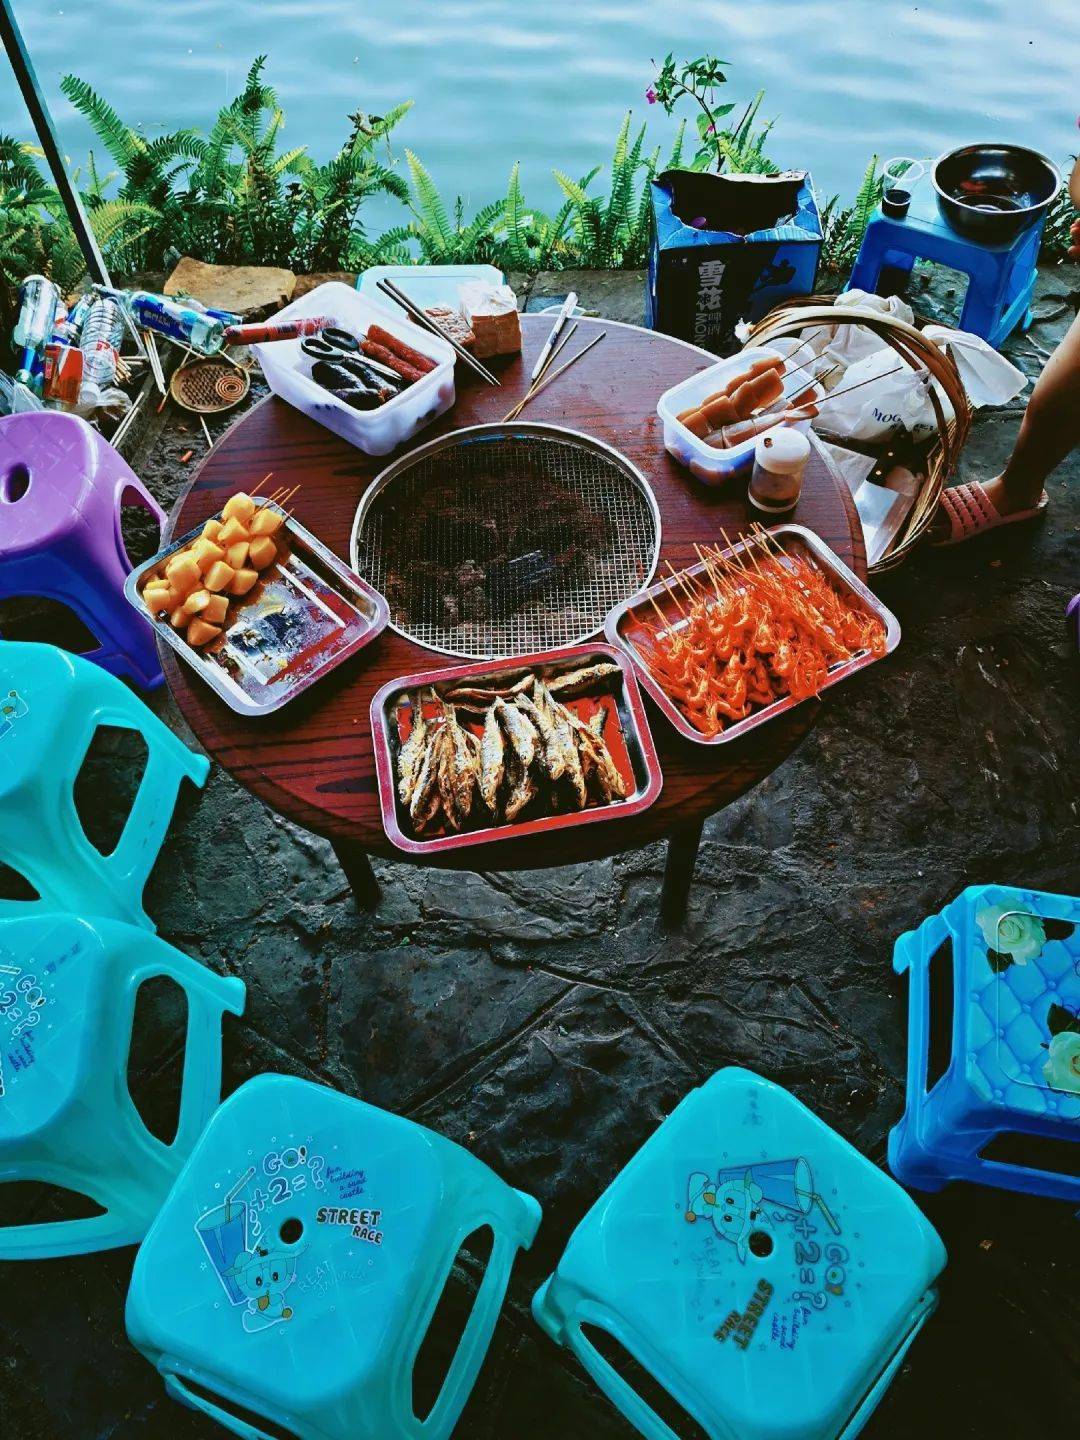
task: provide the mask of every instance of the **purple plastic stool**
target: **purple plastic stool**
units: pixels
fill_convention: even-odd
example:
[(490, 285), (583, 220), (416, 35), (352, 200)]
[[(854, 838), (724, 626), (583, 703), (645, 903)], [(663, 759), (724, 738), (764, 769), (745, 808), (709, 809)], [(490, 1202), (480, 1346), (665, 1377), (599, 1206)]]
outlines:
[(64, 413), (43, 411), (0, 418), (0, 600), (20, 596), (49, 598), (67, 604), (101, 643), (84, 656), (115, 675), (126, 677), (145, 690), (163, 683), (152, 629), (123, 596), (124, 579), (132, 568), (123, 544), (120, 510), (125, 502), (143, 506), (164, 526), (165, 514), (124, 460), (95, 429), (78, 417)]
[(1070, 601), (1066, 611), (1066, 618), (1078, 646), (1080, 646), (1080, 593)]

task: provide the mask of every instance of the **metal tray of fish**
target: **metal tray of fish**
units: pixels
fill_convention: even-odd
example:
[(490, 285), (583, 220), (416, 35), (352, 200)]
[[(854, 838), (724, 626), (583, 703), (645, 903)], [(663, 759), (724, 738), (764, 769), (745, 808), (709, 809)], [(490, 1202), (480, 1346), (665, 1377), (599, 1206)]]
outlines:
[[(806, 701), (789, 695), (777, 699), (732, 724), (716, 735), (708, 736), (693, 726), (657, 679), (639, 647), (650, 629), (655, 630), (658, 610), (671, 621), (670, 631), (678, 631), (687, 624), (677, 579), (670, 577), (611, 609), (604, 626), (607, 639), (631, 658), (643, 687), (676, 731), (694, 744), (715, 746), (729, 743)], [(804, 526), (784, 523), (770, 529), (767, 536), (786, 552), (805, 554), (852, 606), (877, 618), (884, 628), (884, 656), (892, 652), (900, 642), (901, 632), (898, 620), (822, 539)], [(882, 658), (865, 649), (852, 658), (830, 666), (822, 692)], [(720, 558), (735, 562), (754, 548), (756, 541), (749, 536), (724, 550)], [(686, 567), (680, 574), (691, 580), (707, 573), (705, 562)]]
[[(600, 642), (498, 661), (416, 673), (387, 683), (372, 699), (371, 718), (382, 818), (388, 838), (402, 851), (420, 855), (538, 835), (587, 824), (630, 818), (651, 806), (660, 794), (663, 780), (633, 667), (618, 649)], [(417, 707), (423, 727), (416, 738)]]
[[(253, 495), (258, 506), (280, 513), (285, 519), (275, 536), (279, 555), (246, 595), (232, 600), (221, 637), (205, 649), (197, 649), (164, 618), (150, 614), (141, 597), (146, 582), (176, 553), (200, 537), (205, 521), (128, 574), (124, 596), (151, 624), (160, 638), (173, 648), (235, 712), (254, 717), (278, 710), (376, 638), (389, 622), (387, 601), (312, 534), (278, 506)], [(221, 521), (221, 512), (210, 518)]]

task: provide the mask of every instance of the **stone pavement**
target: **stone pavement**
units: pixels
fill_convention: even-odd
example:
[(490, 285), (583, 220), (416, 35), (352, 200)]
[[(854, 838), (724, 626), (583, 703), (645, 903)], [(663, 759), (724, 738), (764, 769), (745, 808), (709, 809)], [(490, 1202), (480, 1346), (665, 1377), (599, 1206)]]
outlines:
[[(226, 1091), (265, 1069), (309, 1076), (416, 1118), (459, 1140), (545, 1207), (536, 1247), (519, 1262), (490, 1356), (456, 1436), (464, 1440), (629, 1440), (631, 1432), (530, 1320), (528, 1301), (592, 1199), (687, 1090), (723, 1065), (742, 1064), (784, 1083), (879, 1164), (902, 1105), (905, 996), (889, 968), (893, 938), (971, 882), (1002, 881), (1076, 893), (1080, 882), (1076, 719), (1080, 711), (1080, 657), (1061, 626), (1065, 601), (1080, 588), (1080, 453), (1053, 478), (1048, 520), (944, 556), (925, 551), (877, 587), (900, 618), (905, 638), (891, 661), (833, 693), (809, 739), (770, 779), (707, 825), (685, 927), (665, 934), (656, 917), (663, 853), (659, 846), (594, 865), (530, 874), (453, 874), (376, 861), (384, 899), (374, 916), (358, 915), (327, 844), (284, 823), (215, 767), (205, 793), (185, 798), (147, 897), (165, 939), (248, 984), (248, 1012), (226, 1032)], [(1077, 1224), (1068, 1206), (960, 1186), (919, 1200), (950, 1250), (940, 1309), (914, 1348), (867, 1435), (1017, 1440), (1070, 1433), (1079, 1412)], [(221, 1431), (165, 1399), (160, 1380), (125, 1341), (122, 1308), (133, 1253), (0, 1268), (0, 1429), (5, 1440), (207, 1440)], [(1078, 307), (1080, 273), (1064, 267), (1042, 277), (1035, 329), (1012, 352), (1034, 375)], [(556, 275), (534, 281), (533, 297), (574, 289), (615, 318), (634, 318), (641, 278)], [(134, 758), (121, 737), (91, 763), (85, 794), (96, 825), (118, 815)], [(198, 434), (171, 421), (136, 466), (166, 505), (190, 473), (176, 463)], [(992, 474), (1010, 450), (1021, 404), (977, 417), (961, 476)], [(157, 1098), (175, 1060), (175, 1036), (158, 1014), (142, 1079)], [(476, 1276), (464, 1266), (453, 1283), (466, 1299)], [(54, 1217), (53, 1201), (36, 1202), (34, 1216)], [(179, 726), (167, 696), (156, 706)]]

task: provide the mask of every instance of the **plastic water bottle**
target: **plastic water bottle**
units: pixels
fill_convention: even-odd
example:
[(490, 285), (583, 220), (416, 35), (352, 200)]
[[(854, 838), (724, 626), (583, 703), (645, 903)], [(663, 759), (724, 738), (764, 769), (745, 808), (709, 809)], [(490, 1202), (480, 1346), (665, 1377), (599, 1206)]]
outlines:
[(79, 408), (92, 410), (99, 404), (103, 393), (115, 381), (117, 360), (124, 329), (124, 319), (119, 302), (108, 296), (100, 296), (93, 301), (83, 322), (79, 347), (83, 355), (83, 378), (79, 393)]
[(33, 391), (20, 381), (12, 379), (0, 371), (0, 416), (43, 410), (45, 406)]
[(127, 302), (133, 316), (139, 324), (166, 337), (179, 345), (188, 346), (204, 355), (213, 355), (223, 347), (225, 326), (224, 321), (209, 313), (165, 296), (143, 291), (128, 292)]
[(16, 381), (36, 390), (41, 384), (41, 364), (46, 343), (51, 339), (57, 308), (60, 298), (56, 285), (44, 275), (35, 274), (24, 278), (19, 293), (19, 308), (13, 331), (13, 343), (20, 356)]

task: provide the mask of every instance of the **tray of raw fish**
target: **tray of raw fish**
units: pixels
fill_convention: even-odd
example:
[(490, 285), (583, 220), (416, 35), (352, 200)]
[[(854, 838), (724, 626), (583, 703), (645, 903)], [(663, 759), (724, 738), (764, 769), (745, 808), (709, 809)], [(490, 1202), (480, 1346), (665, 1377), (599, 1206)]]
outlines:
[(627, 818), (649, 807), (660, 794), (662, 778), (633, 668), (618, 648), (592, 643), (501, 662), (491, 661), (410, 675), (385, 684), (372, 701), (371, 719), (383, 820), (389, 839), (403, 851), (421, 854), (540, 834), (568, 827)]
[(706, 745), (726, 744), (886, 656), (900, 641), (899, 621), (820, 538), (804, 527), (788, 523), (767, 531), (757, 527), (738, 543), (699, 549), (700, 561), (611, 610), (604, 629), (608, 639), (632, 658), (644, 687), (676, 730), (689, 740)]
[(241, 493), (231, 496), (220, 512), (132, 571), (125, 582), (125, 598), (149, 620), (159, 637), (170, 646), (237, 712), (256, 717), (277, 710), (376, 638), (389, 621), (388, 603), (275, 500)]

